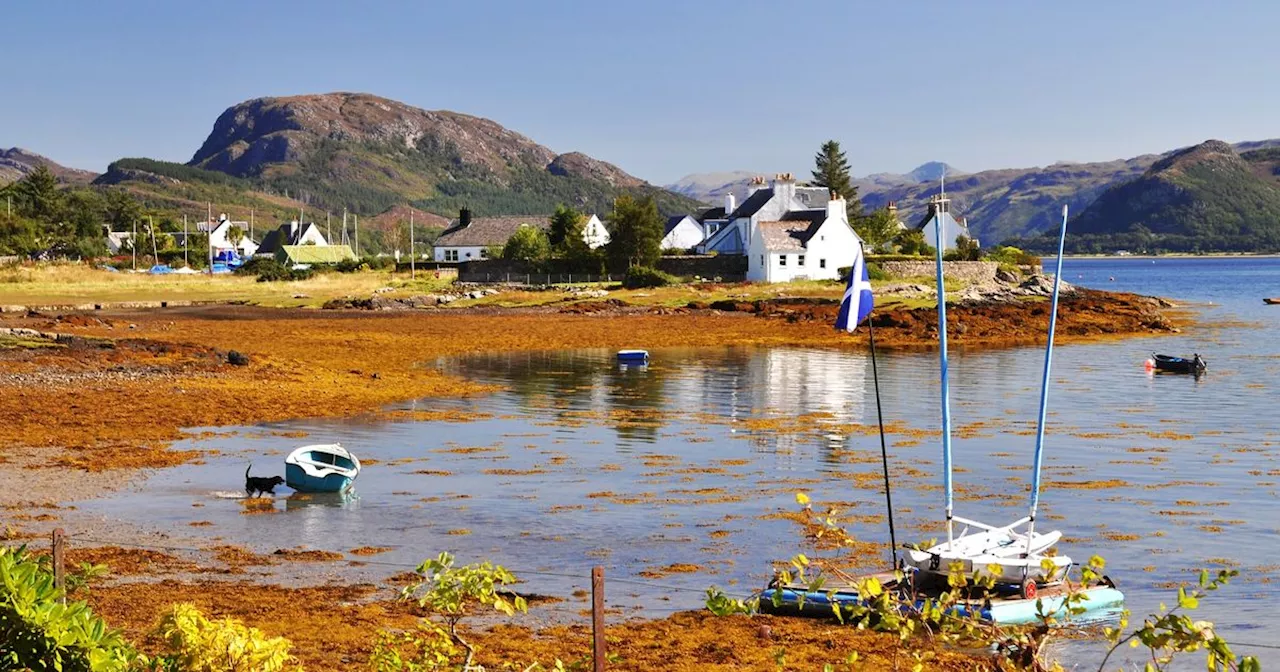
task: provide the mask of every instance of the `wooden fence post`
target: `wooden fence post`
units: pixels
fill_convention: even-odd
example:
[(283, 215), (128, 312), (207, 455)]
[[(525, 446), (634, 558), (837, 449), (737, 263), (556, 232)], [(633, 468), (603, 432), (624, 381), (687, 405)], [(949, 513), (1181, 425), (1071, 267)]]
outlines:
[(592, 592), (593, 672), (604, 672), (606, 659), (605, 648), (604, 613), (604, 568), (600, 566), (594, 566), (591, 574)]
[(65, 531), (61, 528), (55, 528), (52, 533), (52, 561), (56, 588), (60, 594), (59, 600), (64, 605), (66, 604), (65, 585)]

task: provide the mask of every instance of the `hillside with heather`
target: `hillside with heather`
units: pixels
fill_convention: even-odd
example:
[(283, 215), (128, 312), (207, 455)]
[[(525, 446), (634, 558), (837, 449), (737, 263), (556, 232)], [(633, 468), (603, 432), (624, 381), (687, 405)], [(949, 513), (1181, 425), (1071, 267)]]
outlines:
[(606, 212), (617, 195), (653, 196), (662, 211), (673, 213), (696, 209), (696, 203), (635, 178), (615, 166), (578, 152), (559, 154), (491, 120), (450, 111), (429, 111), (368, 94), (335, 93), (277, 98), (258, 98), (230, 107), (218, 117), (208, 137), (188, 165), (242, 179), (263, 190), (284, 195), (320, 209), (377, 213), (405, 203), (448, 217), (467, 205), (478, 215), (552, 211), (561, 202), (589, 211)]

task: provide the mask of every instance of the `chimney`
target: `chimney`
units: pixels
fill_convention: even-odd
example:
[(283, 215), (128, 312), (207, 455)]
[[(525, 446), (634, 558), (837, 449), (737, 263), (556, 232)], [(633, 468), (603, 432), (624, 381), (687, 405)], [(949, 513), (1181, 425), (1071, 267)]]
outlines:
[(220, 213), (218, 221), (219, 225), (220, 224), (228, 220), (228, 215), (225, 213)]
[[(781, 197), (784, 209), (791, 209), (790, 204), (795, 200), (796, 192), (796, 181), (794, 177), (791, 173), (780, 173), (775, 176), (773, 187), (775, 197)], [(804, 205), (802, 203), (799, 209), (803, 209)]]
[(300, 224), (298, 220), (291, 220), (289, 223), (289, 244), (294, 245), (298, 243), (299, 238)]
[(459, 226), (464, 228), (470, 225), (472, 219), (472, 215), (470, 209), (465, 207), (460, 209), (459, 214)]
[(762, 176), (757, 176), (752, 178), (748, 186), (747, 195), (748, 198), (756, 192), (764, 188), (765, 188), (765, 178)]
[(726, 219), (736, 208), (736, 201), (735, 196), (731, 193), (725, 193), (724, 206)]
[(848, 222), (847, 205), (843, 196), (833, 192), (830, 199), (826, 205), (827, 219), (836, 218), (843, 221)]
[(888, 212), (892, 215), (896, 215), (898, 208), (895, 201), (889, 201), (886, 208)]

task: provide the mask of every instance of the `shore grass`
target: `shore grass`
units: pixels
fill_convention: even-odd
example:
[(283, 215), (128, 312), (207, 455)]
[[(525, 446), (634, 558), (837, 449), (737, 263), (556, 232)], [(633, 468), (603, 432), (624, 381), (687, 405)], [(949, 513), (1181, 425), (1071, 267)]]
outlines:
[[(425, 272), (412, 279), (409, 273), (395, 273), (388, 270), (349, 273), (321, 272), (306, 280), (286, 282), (258, 282), (255, 277), (230, 275), (151, 275), (143, 273), (112, 272), (76, 264), (44, 264), (0, 268), (0, 305), (47, 306), (141, 302), (240, 302), (267, 307), (319, 307), (333, 298), (369, 298), (377, 289), (390, 297), (402, 298), (417, 295), (463, 292), (450, 281)], [(447, 305), (450, 310), (483, 306), (510, 308), (541, 306), (596, 299), (574, 296), (566, 290), (603, 289), (610, 293), (604, 298), (620, 300), (627, 305), (649, 307), (681, 307), (693, 302), (712, 303), (718, 301), (748, 302), (781, 298), (841, 298), (845, 288), (843, 281), (811, 281), (784, 283), (695, 283), (656, 288), (624, 289), (617, 283), (586, 283), (539, 289), (503, 286), (498, 294), (472, 299), (467, 297)], [(873, 287), (907, 283), (932, 286), (934, 279), (925, 277), (891, 281), (873, 281)], [(932, 305), (932, 299), (899, 299), (888, 297), (880, 305)], [(963, 288), (966, 283), (948, 278), (945, 286), (949, 293)]]
[[(258, 282), (253, 276), (219, 275), (152, 275), (141, 273), (113, 272), (72, 264), (44, 264), (35, 266), (16, 266), (0, 270), (0, 305), (71, 305), (85, 303), (110, 303), (152, 301), (243, 301), (255, 304), (280, 307), (317, 306), (329, 299), (351, 295), (366, 296), (393, 281), (393, 275), (388, 271), (344, 274), (324, 272), (304, 281), (290, 282)], [(302, 293), (306, 298), (293, 298)]]

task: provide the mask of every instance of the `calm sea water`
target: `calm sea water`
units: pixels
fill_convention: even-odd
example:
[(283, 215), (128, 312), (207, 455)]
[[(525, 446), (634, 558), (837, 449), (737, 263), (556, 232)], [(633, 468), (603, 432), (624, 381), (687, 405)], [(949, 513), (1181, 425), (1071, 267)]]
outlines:
[[(342, 570), (345, 579), (383, 577), (446, 549), (466, 561), (487, 558), (515, 568), (533, 591), (567, 598), (544, 612), (575, 618), (592, 564), (606, 565), (610, 604), (631, 613), (653, 615), (701, 606), (702, 591), (712, 583), (743, 595), (763, 585), (772, 562), (808, 549), (795, 523), (775, 514), (795, 510), (794, 493), (804, 489), (819, 503), (842, 502), (857, 538), (874, 543), (861, 558), (866, 568), (889, 563), (877, 437), (848, 426), (876, 422), (870, 361), (863, 350), (712, 348), (653, 351), (649, 370), (617, 370), (608, 351), (495, 354), (422, 363), (508, 389), (484, 398), (406, 403), (405, 411), (480, 413), (467, 422), (441, 421), (436, 414), (395, 421), (311, 421), (264, 426), (189, 444), (219, 451), (201, 463), (159, 472), (132, 494), (84, 503), (81, 508), (136, 523), (248, 546), (260, 552), (296, 546), (342, 551), (366, 545), (392, 548), (364, 565)], [(1100, 553), (1137, 614), (1153, 610), (1201, 567), (1238, 567), (1242, 578), (1204, 603), (1203, 613), (1237, 641), (1266, 643), (1277, 639), (1280, 628), (1267, 620), (1280, 547), (1280, 519), (1276, 514), (1280, 425), (1272, 383), (1280, 369), (1280, 307), (1263, 306), (1262, 296), (1280, 296), (1280, 259), (1107, 260), (1067, 260), (1063, 278), (1080, 285), (1163, 296), (1192, 308), (1201, 322), (1180, 335), (1057, 347), (1053, 366), (1042, 521), (1067, 535), (1060, 549), (1080, 561)], [(951, 376), (958, 515), (996, 523), (1024, 516), (1043, 349), (953, 352)], [(928, 539), (941, 529), (937, 360), (935, 353), (881, 353), (879, 371), (890, 453), (899, 541)], [(259, 474), (278, 472), (284, 452), (301, 443), (339, 441), (373, 463), (361, 475), (352, 502), (281, 500), (276, 514), (242, 515), (239, 502), (220, 493), (239, 490), (248, 460)], [(1210, 366), (1204, 377), (1153, 376), (1141, 364), (1153, 350), (1171, 354), (1201, 353)], [(1067, 650), (1071, 660), (1096, 660), (1097, 644), (1081, 643)]]

